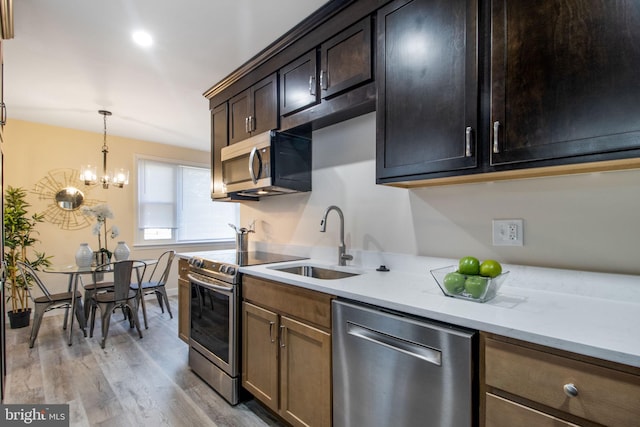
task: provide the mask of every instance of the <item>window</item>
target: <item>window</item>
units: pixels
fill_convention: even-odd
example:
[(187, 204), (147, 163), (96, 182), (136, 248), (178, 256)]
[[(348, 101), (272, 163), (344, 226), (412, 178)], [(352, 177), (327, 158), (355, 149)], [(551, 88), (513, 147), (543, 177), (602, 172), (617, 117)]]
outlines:
[(237, 224), (239, 220), (239, 206), (235, 203), (213, 202), (210, 197), (210, 170), (206, 167), (174, 163), (155, 159), (139, 158), (137, 162), (138, 174), (138, 224), (136, 236), (136, 244), (192, 243), (231, 240), (235, 238), (234, 231), (227, 225), (230, 223)]

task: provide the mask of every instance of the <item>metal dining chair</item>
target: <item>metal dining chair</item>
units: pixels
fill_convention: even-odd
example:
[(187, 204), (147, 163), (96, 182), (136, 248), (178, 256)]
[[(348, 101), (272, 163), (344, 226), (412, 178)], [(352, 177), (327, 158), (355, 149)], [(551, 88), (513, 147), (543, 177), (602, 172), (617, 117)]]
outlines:
[[(36, 339), (45, 313), (54, 309), (63, 308), (67, 310), (71, 307), (74, 298), (76, 298), (75, 311), (76, 318), (86, 338), (87, 335), (86, 330), (86, 325), (83, 308), (82, 297), (80, 292), (76, 290), (75, 297), (71, 292), (51, 293), (33, 268), (28, 264), (17, 260), (16, 264), (19, 270), (21, 276), (25, 283), (35, 283), (42, 294), (41, 296), (35, 296), (30, 286), (27, 287), (29, 295), (34, 304), (34, 318), (30, 336), (29, 347), (33, 348)], [(68, 321), (73, 321), (73, 316), (65, 316), (65, 321), (62, 329), (66, 329)]]
[[(114, 286), (113, 281), (103, 281), (104, 271), (101, 271), (101, 268), (109, 268), (109, 264), (107, 264), (102, 266), (96, 267), (96, 271), (103, 274), (92, 274), (92, 282), (87, 284), (82, 283), (84, 290), (84, 311), (85, 321), (89, 320), (91, 305), (91, 299), (96, 293), (112, 291)], [(79, 280), (83, 282), (81, 275)]]
[(146, 310), (145, 295), (151, 294), (155, 294), (163, 314), (164, 313), (163, 302), (171, 318), (173, 318), (166, 290), (166, 285), (175, 255), (175, 250), (168, 250), (160, 255), (149, 277), (140, 276), (143, 278), (141, 284), (133, 282), (130, 288), (137, 292), (138, 298), (138, 302), (142, 307), (145, 328), (148, 329), (147, 315)]
[[(113, 289), (105, 292), (96, 292), (91, 297), (91, 312), (90, 337), (93, 337), (96, 310), (99, 309), (101, 314), (101, 320), (102, 334), (101, 347), (105, 348), (106, 339), (109, 331), (111, 316), (116, 309), (121, 308), (129, 322), (131, 329), (135, 326), (140, 338), (143, 337), (140, 326), (137, 310), (137, 291), (130, 289), (132, 273), (135, 263), (140, 265), (141, 261), (129, 260), (124, 260), (103, 265), (98, 268), (94, 272), (94, 283), (99, 282), (99, 275), (108, 272), (112, 272), (113, 276)], [(143, 262), (141, 267), (144, 271), (145, 266)]]

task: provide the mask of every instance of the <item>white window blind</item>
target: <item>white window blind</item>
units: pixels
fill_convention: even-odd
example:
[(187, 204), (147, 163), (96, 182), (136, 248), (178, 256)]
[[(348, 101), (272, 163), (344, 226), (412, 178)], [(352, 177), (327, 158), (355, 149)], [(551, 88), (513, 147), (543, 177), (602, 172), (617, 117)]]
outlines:
[(235, 203), (213, 202), (210, 197), (210, 172), (207, 168), (148, 159), (138, 159), (138, 189), (138, 225), (139, 231), (137, 239), (139, 243), (164, 241), (179, 243), (210, 241), (231, 240), (235, 238), (233, 230), (227, 225), (231, 223), (237, 224), (239, 220), (239, 206)]

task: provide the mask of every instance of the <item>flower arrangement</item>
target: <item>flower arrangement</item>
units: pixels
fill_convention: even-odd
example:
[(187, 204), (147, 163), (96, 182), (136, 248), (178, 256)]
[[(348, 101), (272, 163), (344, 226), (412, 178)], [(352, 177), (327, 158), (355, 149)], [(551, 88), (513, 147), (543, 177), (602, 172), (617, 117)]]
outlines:
[[(96, 218), (96, 222), (92, 228), (92, 234), (97, 235), (98, 239), (99, 252), (104, 253), (109, 261), (113, 253), (108, 250), (107, 237), (109, 234), (113, 240), (119, 235), (119, 229), (113, 224), (109, 229), (107, 226), (107, 219), (113, 219), (114, 217), (113, 213), (107, 204), (100, 204), (92, 207), (84, 206), (81, 209), (82, 213), (87, 216)], [(104, 235), (104, 247), (102, 238)]]

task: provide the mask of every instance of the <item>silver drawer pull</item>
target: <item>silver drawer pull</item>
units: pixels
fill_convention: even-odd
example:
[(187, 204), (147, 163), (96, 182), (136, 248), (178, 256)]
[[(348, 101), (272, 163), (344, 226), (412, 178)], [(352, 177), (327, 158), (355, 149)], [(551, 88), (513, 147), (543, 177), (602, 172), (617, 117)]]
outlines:
[(269, 327), (270, 341), (271, 343), (275, 343), (275, 339), (273, 334), (273, 330), (274, 328), (275, 322), (271, 321), (269, 323)]
[(465, 137), (465, 156), (467, 157), (471, 157), (472, 155), (472, 127), (468, 126), (467, 128), (466, 126)]
[(578, 394), (578, 390), (574, 384), (572, 383), (568, 383), (563, 386), (563, 389), (565, 393), (568, 397), (576, 397)]
[(493, 144), (492, 149), (493, 153), (497, 153), (496, 154), (500, 152), (499, 147), (499, 134), (500, 122), (496, 120), (493, 124)]
[(285, 338), (286, 330), (284, 325), (280, 325), (280, 347), (285, 347), (286, 345)]

